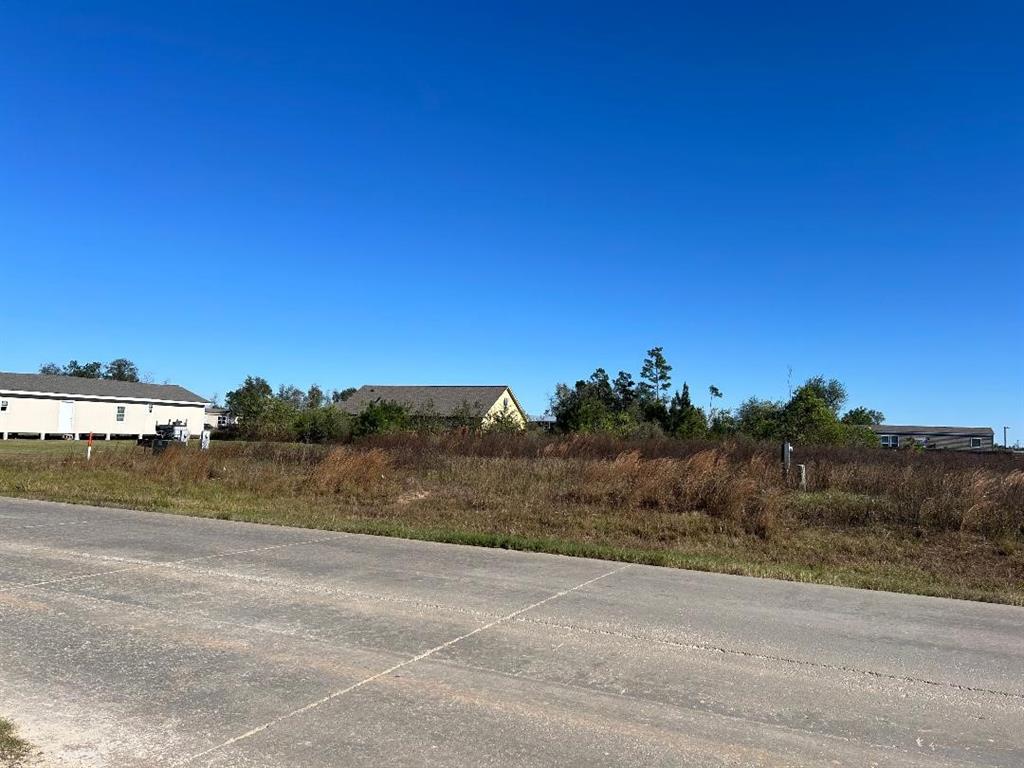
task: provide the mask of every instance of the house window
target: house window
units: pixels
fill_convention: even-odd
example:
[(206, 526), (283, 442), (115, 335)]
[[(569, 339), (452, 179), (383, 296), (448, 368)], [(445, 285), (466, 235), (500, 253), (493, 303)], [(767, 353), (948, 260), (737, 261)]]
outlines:
[(982, 438), (978, 437), (970, 437), (970, 448), (978, 448), (982, 447)]
[(116, 411), (116, 422), (124, 422), (125, 418), (125, 414), (126, 406), (117, 406)]
[(503, 400), (503, 406), (506, 411), (509, 407), (509, 400), (506, 396)]
[(0, 402), (0, 412), (4, 412), (7, 411), (8, 407), (8, 401), (4, 400)]
[(880, 438), (881, 445), (884, 447), (899, 448), (899, 436), (895, 435), (881, 435)]

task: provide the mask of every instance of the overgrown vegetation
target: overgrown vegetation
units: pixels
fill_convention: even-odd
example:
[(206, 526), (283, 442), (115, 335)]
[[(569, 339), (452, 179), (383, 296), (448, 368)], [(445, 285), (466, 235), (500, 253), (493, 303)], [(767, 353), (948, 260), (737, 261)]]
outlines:
[(182, 448), (155, 456), (132, 447), (99, 446), (91, 463), (76, 453), (58, 459), (51, 453), (0, 453), (0, 494), (115, 505), (244, 520), (498, 546), (800, 580), (1024, 604), (1024, 467), (1013, 456), (887, 451), (846, 446), (798, 448), (795, 460), (808, 466), (809, 491), (801, 493), (782, 477), (774, 445), (745, 440), (621, 439), (605, 433), (563, 437), (528, 433), (411, 433), (397, 430), (336, 447), (274, 443), (221, 443), (208, 452)]
[[(627, 438), (660, 437), (727, 440), (739, 437), (762, 441), (788, 440), (805, 444), (878, 445), (870, 426), (883, 422), (882, 412), (859, 406), (842, 413), (848, 396), (841, 382), (818, 375), (805, 381), (786, 402), (748, 398), (735, 411), (714, 407), (724, 397), (717, 385), (708, 386), (708, 410), (695, 405), (687, 382), (672, 395), (672, 368), (660, 347), (649, 349), (636, 382), (628, 371), (619, 371), (613, 382), (604, 368), (598, 368), (588, 379), (577, 381), (573, 387), (558, 383), (549, 407), (557, 433), (607, 434)], [(282, 385), (275, 391), (263, 377), (248, 376), (239, 388), (228, 393), (224, 404), (240, 420), (237, 426), (220, 432), (217, 437), (316, 443), (343, 443), (369, 435), (402, 432), (436, 433), (448, 430), (473, 431), (482, 429), (480, 418), (474, 418), (468, 404), (462, 413), (412, 412), (402, 404), (380, 401), (369, 404), (362, 413), (352, 416), (339, 407), (355, 389), (333, 390), (328, 396), (316, 383), (306, 391), (292, 385)], [(521, 423), (510, 413), (496, 415), (485, 427), (491, 431), (520, 431)]]
[(17, 735), (14, 725), (8, 720), (0, 718), (0, 768), (20, 768), (26, 764), (31, 752), (31, 746)]
[(558, 384), (550, 408), (559, 431), (565, 433), (607, 433), (625, 437), (661, 435), (686, 439), (705, 438), (730, 438), (741, 434), (754, 440), (789, 441), (813, 444), (877, 445), (877, 441), (869, 427), (883, 421), (881, 412), (863, 407), (854, 408), (840, 415), (848, 395), (839, 380), (815, 376), (797, 388), (786, 402), (749, 398), (735, 412), (713, 408), (716, 400), (724, 396), (715, 384), (708, 387), (708, 411), (694, 405), (687, 382), (669, 399), (672, 366), (665, 359), (662, 348), (656, 347), (649, 350), (641, 368), (640, 382), (636, 383), (629, 372), (619, 371), (613, 382), (604, 368), (598, 368), (588, 379), (577, 381), (573, 387)]

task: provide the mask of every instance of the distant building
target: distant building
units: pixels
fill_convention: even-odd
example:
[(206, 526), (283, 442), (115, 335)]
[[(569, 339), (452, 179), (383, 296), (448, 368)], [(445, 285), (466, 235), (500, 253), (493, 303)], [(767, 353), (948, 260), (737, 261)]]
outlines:
[(554, 416), (546, 414), (540, 415), (532, 415), (528, 417), (528, 423), (530, 427), (542, 431), (551, 432), (555, 430), (557, 422)]
[(93, 433), (97, 438), (136, 437), (154, 433), (156, 424), (182, 421), (192, 433), (198, 433), (204, 424), (206, 399), (177, 385), (144, 383), (43, 374), (0, 373), (0, 435), (5, 440), (11, 436), (62, 437), (80, 438)]
[(994, 433), (991, 428), (940, 426), (933, 427), (927, 426), (892, 425), (883, 424), (870, 427), (878, 435), (881, 446), (895, 448), (908, 447), (914, 444), (930, 449), (971, 450), (991, 450), (994, 446)]
[(415, 386), (364, 385), (348, 398), (338, 403), (338, 408), (356, 416), (373, 403), (393, 402), (403, 406), (412, 414), (442, 418), (465, 418), (478, 419), (483, 426), (504, 412), (525, 428), (527, 416), (510, 388), (505, 385), (476, 386), (470, 385), (433, 385)]
[(210, 429), (218, 429), (236, 425), (239, 421), (238, 417), (233, 415), (228, 409), (217, 406), (208, 406), (205, 413), (205, 426)]

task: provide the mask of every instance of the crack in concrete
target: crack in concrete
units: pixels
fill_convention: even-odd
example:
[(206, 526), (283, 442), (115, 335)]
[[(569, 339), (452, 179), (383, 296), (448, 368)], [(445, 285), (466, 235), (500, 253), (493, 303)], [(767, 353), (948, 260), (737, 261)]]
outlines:
[(233, 745), (264, 731), (284, 721), (305, 713), (348, 693), (410, 665), (429, 657), (466, 639), (519, 616), (542, 605), (584, 588), (589, 585), (629, 568), (632, 564), (625, 564), (574, 586), (564, 589), (536, 602), (493, 620), (470, 631), (400, 662), (340, 690), (333, 692), (322, 698), (253, 728), (233, 738), (188, 757), (175, 764), (180, 766), (189, 764), (212, 753)]

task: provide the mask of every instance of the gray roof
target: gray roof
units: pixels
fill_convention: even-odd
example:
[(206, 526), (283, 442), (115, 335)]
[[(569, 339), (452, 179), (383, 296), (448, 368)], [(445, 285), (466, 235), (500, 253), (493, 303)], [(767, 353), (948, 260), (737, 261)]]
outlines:
[(207, 399), (177, 385), (167, 384), (155, 384), (44, 374), (8, 373), (0, 372), (0, 391), (7, 392), (18, 391), (99, 397), (130, 398), (145, 400), (162, 400), (206, 403)]
[(870, 429), (880, 434), (893, 434), (898, 435), (902, 434), (919, 435), (970, 435), (991, 436), (995, 433), (991, 428), (983, 427), (932, 426), (896, 425), (883, 424), (881, 425), (872, 425)]
[[(339, 404), (347, 413), (359, 414), (370, 404), (377, 401), (399, 403), (412, 411), (447, 416), (459, 413), (464, 409), (469, 416), (482, 417), (486, 412), (509, 387), (502, 385), (463, 386), (457, 385), (416, 386), (365, 385)], [(511, 396), (514, 404), (519, 407), (514, 395)]]

